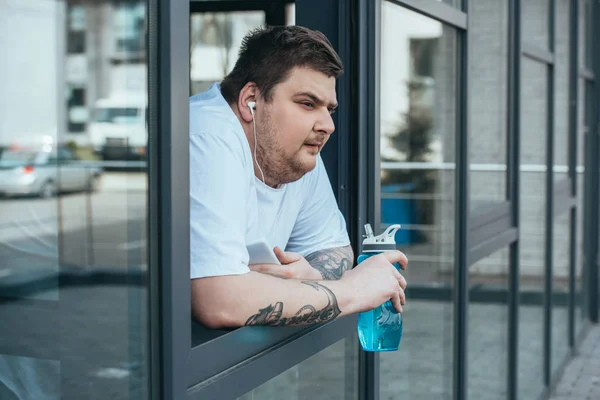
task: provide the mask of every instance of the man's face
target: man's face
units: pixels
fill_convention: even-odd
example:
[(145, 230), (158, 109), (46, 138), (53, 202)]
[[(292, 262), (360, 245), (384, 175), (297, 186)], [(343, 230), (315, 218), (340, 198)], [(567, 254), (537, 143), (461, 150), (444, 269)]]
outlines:
[(257, 157), (268, 184), (275, 185), (296, 181), (315, 167), (318, 154), (335, 129), (331, 115), (337, 105), (334, 77), (328, 77), (323, 73), (306, 68), (294, 68), (287, 79), (274, 87), (270, 102), (264, 105), (262, 112), (257, 113)]

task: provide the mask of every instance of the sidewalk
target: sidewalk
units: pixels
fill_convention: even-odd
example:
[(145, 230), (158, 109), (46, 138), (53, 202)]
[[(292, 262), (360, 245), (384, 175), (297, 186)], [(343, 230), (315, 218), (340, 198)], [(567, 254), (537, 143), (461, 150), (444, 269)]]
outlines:
[(568, 364), (551, 400), (596, 400), (600, 399), (600, 326), (593, 326), (589, 332), (576, 357)]

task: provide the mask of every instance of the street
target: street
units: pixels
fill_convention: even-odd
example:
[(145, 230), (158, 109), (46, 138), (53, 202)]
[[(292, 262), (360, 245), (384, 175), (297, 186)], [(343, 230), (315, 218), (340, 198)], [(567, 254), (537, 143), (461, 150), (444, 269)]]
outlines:
[(59, 264), (64, 266), (85, 268), (96, 267), (124, 267), (145, 264), (147, 192), (146, 175), (142, 173), (104, 172), (98, 190), (93, 193), (68, 193), (51, 199), (29, 198), (5, 198), (0, 201), (0, 279), (15, 275), (44, 272), (57, 272)]

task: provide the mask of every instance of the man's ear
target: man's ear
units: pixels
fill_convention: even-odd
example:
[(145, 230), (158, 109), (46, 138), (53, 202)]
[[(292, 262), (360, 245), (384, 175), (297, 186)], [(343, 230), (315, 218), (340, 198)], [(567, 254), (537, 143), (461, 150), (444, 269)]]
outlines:
[(252, 103), (256, 104), (259, 92), (258, 88), (254, 82), (248, 82), (241, 90), (238, 99), (238, 104), (237, 104), (240, 115), (244, 121), (248, 122), (252, 122), (253, 119), (256, 112), (256, 107), (254, 110), (254, 114), (247, 103)]

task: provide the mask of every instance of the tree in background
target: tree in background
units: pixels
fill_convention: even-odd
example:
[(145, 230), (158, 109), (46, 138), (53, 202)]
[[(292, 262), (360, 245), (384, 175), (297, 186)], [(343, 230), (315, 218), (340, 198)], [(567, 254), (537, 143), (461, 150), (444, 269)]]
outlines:
[[(389, 136), (390, 144), (401, 153), (405, 155), (404, 162), (426, 162), (431, 161), (432, 152), (431, 147), (434, 120), (432, 106), (424, 98), (431, 85), (427, 80), (415, 79), (408, 82), (409, 106), (407, 112), (403, 113), (402, 123), (397, 132)], [(437, 170), (417, 169), (406, 169), (404, 170), (390, 170), (382, 171), (382, 185), (399, 184), (411, 184), (411, 193), (415, 195), (434, 194), (437, 176)], [(416, 201), (417, 220), (421, 224), (433, 224), (435, 202), (430, 200)], [(382, 159), (382, 161), (398, 161), (396, 160)]]

